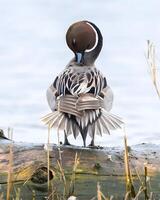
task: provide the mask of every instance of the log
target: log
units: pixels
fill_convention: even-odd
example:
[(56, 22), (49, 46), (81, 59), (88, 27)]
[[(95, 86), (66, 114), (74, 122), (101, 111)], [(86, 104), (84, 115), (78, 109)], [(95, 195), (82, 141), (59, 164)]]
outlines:
[[(80, 161), (78, 166), (76, 169), (76, 177), (74, 190), (74, 194), (80, 199), (88, 200), (96, 196), (97, 181), (100, 183), (102, 192), (107, 196), (112, 195), (117, 199), (122, 199), (125, 195), (125, 174), (124, 153), (124, 149), (121, 147), (107, 147), (95, 149), (73, 146), (60, 146), (60, 152), (58, 146), (54, 144), (49, 144), (50, 172), (50, 178), (53, 183), (55, 188), (59, 191), (62, 191), (63, 185), (56, 174), (58, 170), (57, 160), (59, 160), (61, 151), (62, 164), (68, 182), (73, 172), (74, 163), (76, 152)], [(27, 200), (32, 199), (35, 194), (36, 199), (43, 199), (48, 195), (47, 180), (47, 152), (45, 144), (23, 143), (18, 143), (3, 139), (0, 139), (0, 194), (6, 195), (7, 186), (8, 172), (12, 175), (10, 180), (14, 183), (14, 191), (20, 188), (21, 198)], [(152, 190), (156, 198), (154, 199), (159, 199), (160, 197), (159, 190), (160, 192), (160, 145), (148, 144), (141, 144), (128, 147), (129, 153), (130, 166), (133, 179), (137, 191), (140, 184), (140, 182), (137, 177), (137, 173), (144, 181), (144, 165), (147, 166), (148, 175), (152, 186)], [(13, 191), (12, 197), (15, 195)]]

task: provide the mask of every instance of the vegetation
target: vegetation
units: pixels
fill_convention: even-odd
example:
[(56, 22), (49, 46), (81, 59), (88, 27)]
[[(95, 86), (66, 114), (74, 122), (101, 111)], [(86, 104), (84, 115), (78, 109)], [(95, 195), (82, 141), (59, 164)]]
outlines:
[[(15, 182), (13, 185), (13, 177), (14, 173), (13, 168), (14, 163), (13, 159), (12, 142), (10, 145), (9, 158), (8, 180), (6, 194), (0, 194), (0, 200), (8, 199), (14, 200), (27, 199), (23, 197), (23, 187), (25, 187), (29, 181), (43, 183), (43, 181), (47, 183), (46, 186), (46, 190), (48, 190), (48, 195), (46, 195), (46, 199), (51, 200), (65, 200), (69, 199), (73, 200), (77, 195), (75, 191), (76, 180), (78, 169), (80, 162), (80, 155), (75, 154), (74, 164), (72, 170), (71, 176), (66, 175), (65, 170), (63, 166), (63, 160), (61, 156), (60, 156), (56, 166), (53, 173), (50, 168), (51, 163), (49, 161), (50, 155), (49, 146), (49, 142), (48, 142), (46, 154), (47, 161), (49, 162), (48, 169), (40, 166), (36, 166), (41, 170), (38, 173), (36, 169), (34, 173), (35, 174), (31, 174), (30, 178), (25, 181), (21, 187), (17, 187)], [(150, 180), (148, 176), (147, 167), (148, 166), (144, 165), (144, 175), (143, 177), (139, 175), (138, 170), (136, 177), (132, 175), (132, 161), (130, 153), (131, 149), (127, 143), (127, 138), (125, 132), (124, 139), (124, 154), (125, 170), (124, 168), (125, 176), (126, 192), (122, 195), (125, 200), (136, 200), (140, 199), (149, 200), (155, 200), (154, 195), (151, 188)], [(104, 187), (101, 187), (102, 182), (97, 182), (97, 195), (87, 200), (106, 200), (117, 199), (116, 194), (116, 190), (114, 194), (109, 194), (106, 189), (104, 192)], [(37, 196), (34, 190), (30, 190), (32, 199), (37, 200)], [(61, 148), (59, 145), (59, 155), (61, 155)], [(135, 180), (139, 179), (138, 183), (135, 184)], [(43, 180), (42, 174), (44, 174), (44, 178)], [(36, 178), (34, 178), (36, 172)]]

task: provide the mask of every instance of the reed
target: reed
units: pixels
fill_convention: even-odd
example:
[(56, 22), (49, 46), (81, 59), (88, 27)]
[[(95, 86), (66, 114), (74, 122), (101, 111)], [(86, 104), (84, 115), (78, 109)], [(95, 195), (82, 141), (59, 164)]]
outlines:
[(20, 188), (16, 189), (15, 188), (15, 193), (16, 197), (15, 200), (20, 200), (20, 196), (21, 192)]
[(8, 128), (8, 139), (13, 140), (13, 128), (9, 127)]
[(144, 190), (145, 200), (148, 200), (149, 199), (148, 192), (147, 181), (148, 175), (147, 166), (144, 167), (145, 175), (144, 186)]
[(3, 200), (3, 193), (0, 193), (0, 200)]
[[(7, 195), (6, 200), (10, 200), (10, 195), (12, 190), (13, 184), (12, 180), (13, 176), (12, 178), (13, 174), (13, 142), (11, 142), (9, 146), (9, 160), (8, 171), (7, 186)], [(8, 135), (11, 139), (13, 136), (13, 129), (8, 129)]]
[(36, 200), (36, 195), (34, 189), (32, 192), (32, 200)]
[(47, 180), (48, 184), (48, 190), (49, 192), (50, 184), (50, 151), (49, 147), (50, 143), (50, 130), (51, 130), (49, 126), (48, 127), (48, 137), (47, 150), (47, 176), (48, 182)]
[(125, 169), (126, 181), (126, 195), (132, 198), (136, 196), (135, 190), (134, 188), (132, 176), (129, 162), (129, 156), (128, 147), (126, 134), (125, 129), (125, 127), (123, 128), (124, 132), (124, 149), (125, 147), (124, 154)]
[(68, 196), (70, 196), (74, 194), (75, 186), (76, 171), (77, 168), (80, 162), (80, 160), (76, 152), (73, 168), (71, 178), (69, 186), (69, 192)]
[(156, 61), (156, 52), (154, 43), (149, 40), (147, 42), (147, 55), (146, 57), (150, 72), (151, 78), (157, 94), (160, 99), (160, 87), (158, 81), (158, 71)]
[[(51, 181), (49, 176), (50, 168), (49, 152), (50, 136), (50, 128), (48, 131), (49, 136), (48, 137), (47, 160), (47, 165), (48, 169), (46, 170), (47, 172), (48, 178), (47, 176), (48, 186), (48, 194), (47, 199), (50, 200), (54, 199), (55, 200), (65, 200), (74, 195), (75, 195), (76, 173), (76, 171), (80, 162), (80, 159), (76, 152), (74, 162), (72, 173), (70, 176), (66, 176), (62, 161), (63, 157), (60, 152), (59, 153), (61, 156), (57, 161), (57, 167), (55, 170), (55, 176), (57, 176), (62, 184), (61, 184), (63, 188), (63, 194), (59, 192), (59, 185), (55, 184), (54, 180)], [(123, 194), (125, 200), (137, 200), (142, 198), (143, 195), (144, 199), (145, 200), (155, 200), (153, 192), (150, 191), (149, 185), (148, 170), (146, 165), (145, 164), (144, 170), (144, 174), (143, 178), (139, 175), (138, 171), (136, 171), (137, 176), (140, 184), (139, 183), (139, 188), (136, 188), (137, 192), (135, 190), (134, 184), (134, 180), (132, 176), (131, 162), (132, 162), (130, 155), (129, 147), (128, 146), (126, 133), (124, 127), (124, 156), (125, 170), (126, 182), (125, 180), (126, 186), (126, 192), (127, 193)], [(13, 187), (13, 177), (12, 179), (13, 173), (13, 143), (11, 143), (9, 151), (9, 166), (8, 170), (7, 193), (7, 200), (18, 200), (23, 199), (20, 188), (16, 189), (14, 193), (12, 189)], [(101, 187), (99, 181), (97, 184), (97, 195), (91, 199), (94, 200), (113, 200), (116, 195), (116, 190), (113, 195), (115, 196), (106, 197), (101, 190)], [(31, 191), (32, 193), (32, 200), (36, 200), (36, 197), (35, 192)], [(0, 200), (4, 200), (3, 195), (4, 194), (0, 194)], [(30, 179), (26, 180), (24, 184), (26, 184), (26, 183)], [(60, 151), (60, 145), (59, 143), (59, 151)], [(12, 135), (14, 134), (10, 134), (8, 135)], [(32, 177), (33, 173), (31, 176)]]
[(72, 173), (70, 177), (70, 181), (67, 182), (63, 166), (62, 165), (59, 161), (57, 161), (58, 169), (59, 174), (61, 182), (63, 183), (63, 199), (65, 200), (65, 199), (70, 197), (70, 196), (74, 195), (75, 187), (75, 186), (76, 170), (79, 164), (80, 160), (77, 154), (76, 152), (75, 156), (73, 168)]
[(97, 198), (98, 200), (102, 200), (101, 190), (100, 189), (100, 185), (98, 181), (97, 186)]

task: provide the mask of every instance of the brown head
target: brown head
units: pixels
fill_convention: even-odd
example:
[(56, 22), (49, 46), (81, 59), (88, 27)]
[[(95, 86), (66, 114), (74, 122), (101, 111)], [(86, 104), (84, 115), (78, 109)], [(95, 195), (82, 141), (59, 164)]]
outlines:
[(85, 65), (93, 64), (96, 58), (97, 58), (102, 47), (102, 36), (99, 30), (93, 23), (86, 21), (81, 21), (75, 23), (70, 26), (66, 34), (66, 41), (68, 46), (75, 54), (75, 60), (78, 64)]

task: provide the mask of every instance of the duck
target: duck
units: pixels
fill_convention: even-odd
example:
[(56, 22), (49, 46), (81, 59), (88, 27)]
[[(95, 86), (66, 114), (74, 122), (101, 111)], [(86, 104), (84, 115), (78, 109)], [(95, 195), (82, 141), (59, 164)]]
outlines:
[(0, 140), (5, 139), (5, 140), (9, 140), (4, 134), (4, 132), (1, 128), (0, 130)]
[(95, 147), (95, 135), (110, 134), (110, 131), (122, 127), (123, 122), (121, 118), (115, 115), (110, 112), (113, 104), (113, 94), (112, 90), (108, 84), (106, 77), (102, 73), (96, 66), (95, 62), (101, 51), (103, 44), (103, 38), (100, 30), (95, 24), (86, 20), (73, 23), (66, 32), (66, 42), (70, 50), (73, 52), (74, 56), (61, 73), (57, 75), (53, 82), (49, 87), (46, 94), (49, 106), (52, 112), (42, 118), (42, 121), (51, 128), (56, 128), (64, 131), (64, 145), (70, 145), (68, 138), (69, 135), (73, 135), (75, 140), (80, 133), (82, 138), (84, 147), (86, 147), (86, 139), (89, 134), (91, 141), (89, 147)]

